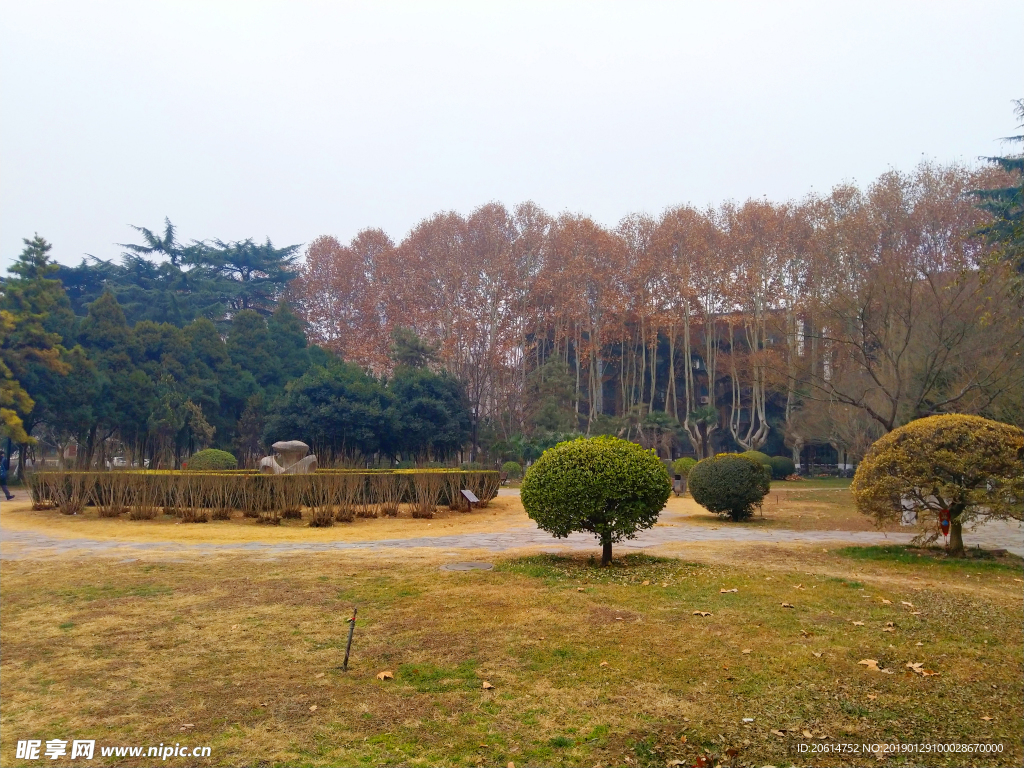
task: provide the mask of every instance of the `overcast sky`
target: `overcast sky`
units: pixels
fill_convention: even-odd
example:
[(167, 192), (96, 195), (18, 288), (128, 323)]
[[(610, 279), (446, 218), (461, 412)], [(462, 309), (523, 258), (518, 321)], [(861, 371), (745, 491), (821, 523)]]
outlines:
[(348, 240), (363, 227), (382, 227), (398, 240), (420, 220), (440, 210), (467, 212), (488, 201), (534, 201), (550, 212), (583, 212), (610, 226), (629, 212), (764, 196), (783, 201), (851, 179), (863, 184), (890, 168), (910, 169), (923, 158), (971, 163), (1006, 149), (997, 139), (1015, 132), (1012, 99), (1024, 96), (1020, 38), (1024, 23), (1023, 2), (711, 2), (362, 2), (51, 2), (19, 0), (0, 4), (0, 260), (6, 266), (35, 231), (52, 241), (57, 259), (76, 264), (85, 252), (109, 259), (137, 237), (128, 224), (159, 227), (167, 215), (185, 239), (269, 237), (278, 245), (308, 242), (322, 233)]

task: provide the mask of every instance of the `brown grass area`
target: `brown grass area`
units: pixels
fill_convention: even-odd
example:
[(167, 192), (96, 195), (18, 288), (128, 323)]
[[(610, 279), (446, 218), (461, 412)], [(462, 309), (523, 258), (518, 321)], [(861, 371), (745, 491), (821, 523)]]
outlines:
[(183, 523), (172, 516), (160, 515), (151, 520), (128, 520), (126, 516), (101, 519), (93, 508), (86, 508), (83, 514), (71, 516), (52, 510), (32, 510), (28, 501), (5, 503), (0, 513), (0, 525), (11, 530), (29, 530), (64, 538), (87, 538), (103, 540), (128, 540), (146, 542), (171, 541), (184, 543), (299, 542), (362, 541), (485, 532), (532, 525), (517, 497), (503, 496), (491, 500), (487, 507), (467, 513), (439, 508), (433, 519), (412, 519), (410, 510), (404, 507), (398, 518), (360, 518), (326, 528), (308, 527), (309, 511), (303, 510), (303, 520), (282, 520), (280, 525), (268, 526), (234, 512), (230, 520), (215, 520), (205, 523)]
[[(225, 556), (179, 562), (65, 557), (3, 562), (0, 606), (4, 703), (0, 725), (0, 762), (11, 765), (17, 738), (96, 738), (99, 745), (184, 743), (213, 747), (211, 760), (169, 758), (166, 764), (255, 765), (660, 765), (678, 759), (689, 765), (709, 753), (715, 765), (878, 765), (873, 758), (799, 753), (798, 744), (1000, 742), (1003, 753), (973, 758), (957, 755), (890, 759), (893, 765), (1019, 765), (1024, 762), (1020, 567), (1016, 564), (907, 565), (856, 560), (817, 548), (719, 546), (677, 547), (678, 558), (620, 557), (612, 569), (598, 569), (586, 557), (502, 556), (493, 572), (441, 572), (437, 566), (453, 558), (421, 550), (401, 553), (346, 552), (276, 558)], [(351, 605), (360, 606), (351, 670), (339, 671)], [(941, 675), (925, 677), (909, 672), (907, 662), (921, 662)], [(129, 759), (102, 758), (98, 753), (92, 765), (138, 765)], [(871, 658), (894, 674), (870, 671), (856, 662)], [(395, 672), (392, 682), (375, 679), (382, 669)]]
[[(741, 525), (757, 528), (803, 530), (878, 531), (872, 519), (858, 512), (849, 489), (849, 480), (828, 479), (797, 481), (773, 481), (761, 509), (756, 511), (753, 517)], [(687, 496), (670, 498), (662, 523), (668, 524), (692, 524), (710, 526), (737, 525), (710, 513)], [(888, 531), (916, 532), (914, 528), (903, 528), (897, 524), (881, 528)]]

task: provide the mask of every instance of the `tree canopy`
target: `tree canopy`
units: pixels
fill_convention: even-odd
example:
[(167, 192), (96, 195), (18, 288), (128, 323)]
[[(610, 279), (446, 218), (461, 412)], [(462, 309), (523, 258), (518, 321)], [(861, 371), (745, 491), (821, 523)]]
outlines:
[(593, 533), (602, 544), (602, 566), (611, 564), (613, 543), (634, 537), (641, 531), (654, 525), (671, 492), (671, 486), (666, 468), (656, 455), (633, 443), (609, 435), (563, 442), (547, 450), (528, 470), (521, 486), (521, 498), (528, 515), (543, 529), (562, 539), (577, 531)]
[(1016, 427), (971, 415), (937, 415), (916, 420), (885, 435), (872, 446), (857, 470), (852, 487), (855, 501), (860, 511), (873, 517), (880, 523), (898, 520), (908, 505), (926, 517), (934, 519), (943, 511), (948, 511), (951, 518), (950, 550), (963, 555), (963, 526), (980, 519), (1024, 519), (1024, 431)]

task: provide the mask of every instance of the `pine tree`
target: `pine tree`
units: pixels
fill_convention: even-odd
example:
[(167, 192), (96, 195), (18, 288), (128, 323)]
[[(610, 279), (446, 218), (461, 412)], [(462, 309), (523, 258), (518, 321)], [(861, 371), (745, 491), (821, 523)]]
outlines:
[[(1016, 178), (1016, 184), (1005, 187), (974, 191), (979, 200), (979, 207), (992, 215), (993, 221), (979, 230), (988, 241), (996, 246), (995, 258), (1009, 265), (1013, 272), (1012, 289), (1017, 298), (1024, 299), (1024, 153), (1020, 154), (985, 158)], [(1024, 128), (1024, 98), (1015, 101), (1015, 112), (1020, 121), (1019, 128)], [(1024, 134), (1005, 138), (1006, 143), (1024, 143)]]

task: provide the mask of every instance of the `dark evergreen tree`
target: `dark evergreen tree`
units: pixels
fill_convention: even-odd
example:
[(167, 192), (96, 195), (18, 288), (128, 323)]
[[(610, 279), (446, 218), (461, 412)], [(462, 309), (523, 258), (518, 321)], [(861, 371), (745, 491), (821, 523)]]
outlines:
[(395, 451), (422, 460), (430, 458), (436, 460), (445, 458), (460, 450), (469, 438), (472, 422), (468, 401), (459, 382), (446, 373), (437, 374), (425, 368), (400, 367), (387, 385), (393, 397), (394, 420), (396, 431), (393, 447)]
[[(1013, 289), (1018, 298), (1024, 298), (1024, 153), (1020, 154), (985, 158), (1015, 178), (1016, 183), (1005, 187), (976, 191), (975, 195), (980, 199), (979, 207), (991, 214), (994, 219), (979, 231), (997, 248), (996, 255), (999, 260), (1010, 265), (1013, 275)], [(1022, 123), (1017, 127), (1024, 128), (1024, 99), (1015, 101), (1015, 113)], [(1005, 138), (1005, 141), (1018, 144), (1024, 142), (1024, 134)]]

